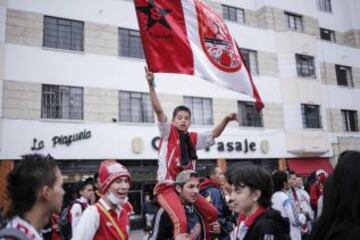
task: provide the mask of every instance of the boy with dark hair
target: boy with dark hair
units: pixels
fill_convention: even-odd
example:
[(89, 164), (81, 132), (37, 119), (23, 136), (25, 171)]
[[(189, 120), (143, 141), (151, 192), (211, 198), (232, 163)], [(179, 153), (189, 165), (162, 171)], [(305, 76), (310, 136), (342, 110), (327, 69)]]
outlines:
[[(206, 239), (206, 233), (205, 224), (195, 205), (196, 200), (199, 196), (199, 178), (198, 173), (192, 170), (184, 170), (177, 175), (175, 183), (175, 188), (184, 209), (185, 214), (187, 219), (187, 231), (188, 235), (184, 238), (179, 238), (181, 239), (202, 240)], [(176, 239), (174, 235), (173, 231), (169, 230), (173, 228), (173, 224), (170, 219), (169, 215), (164, 208), (160, 208), (156, 214), (155, 219), (153, 233), (151, 240), (172, 240)], [(219, 225), (216, 226), (219, 228)]]
[(78, 184), (78, 191), (79, 198), (74, 201), (69, 209), (71, 226), (71, 235), (73, 235), (78, 224), (80, 220), (81, 216), (84, 211), (89, 205), (94, 197), (93, 181), (87, 180), (85, 181), (80, 181)]
[(58, 213), (61, 209), (64, 192), (62, 185), (62, 176), (60, 171), (52, 157), (38, 154), (30, 154), (22, 156), (23, 159), (17, 164), (11, 173), (7, 176), (7, 189), (9, 197), (11, 200), (11, 214), (12, 218), (10, 222), (8, 223), (7, 228), (16, 228), (22, 232), (31, 240), (42, 240), (41, 231), (48, 222), (49, 218), (55, 213)]
[(230, 240), (230, 234), (233, 230), (236, 222), (234, 217), (227, 204), (224, 191), (222, 189), (226, 182), (225, 176), (221, 168), (215, 165), (210, 166), (206, 166), (205, 173), (206, 178), (200, 185), (200, 193), (205, 199), (216, 207), (219, 213), (218, 221), (221, 227), (221, 232), (217, 239), (221, 240)]
[[(189, 108), (185, 106), (179, 106), (174, 109), (171, 123), (169, 123), (167, 118), (158, 99), (154, 86), (154, 74), (145, 67), (146, 74), (146, 78), (148, 82), (150, 99), (155, 113), (159, 122), (158, 126), (161, 138), (158, 159), (158, 182), (154, 190), (158, 203), (162, 206), (169, 215), (173, 224), (175, 237), (186, 234), (187, 231), (186, 226), (187, 226), (185, 212), (174, 187), (174, 182), (177, 174), (183, 170), (190, 169), (195, 170), (195, 160), (197, 159), (196, 150), (207, 148), (214, 144), (214, 138), (219, 137), (229, 122), (237, 119), (237, 115), (234, 113), (227, 115), (212, 131), (200, 134), (188, 131), (191, 124), (191, 112)], [(211, 223), (216, 221), (218, 213), (216, 209), (201, 196), (199, 196), (195, 204), (206, 222)]]
[(266, 170), (258, 166), (253, 165), (245, 167), (238, 168), (233, 172), (231, 181), (232, 183), (232, 192), (230, 198), (233, 202), (234, 208), (240, 215), (239, 220), (240, 222), (234, 231), (231, 239), (244, 240), (261, 239), (284, 240), (290, 240), (289, 233), (289, 223), (284, 219), (282, 217), (278, 211), (271, 209), (271, 199), (273, 188), (273, 184), (271, 176)]

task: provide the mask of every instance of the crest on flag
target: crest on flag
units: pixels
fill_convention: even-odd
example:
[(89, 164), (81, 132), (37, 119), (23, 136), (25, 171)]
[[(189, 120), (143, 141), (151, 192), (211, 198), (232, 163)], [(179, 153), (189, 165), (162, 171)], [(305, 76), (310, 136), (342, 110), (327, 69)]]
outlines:
[(201, 44), (204, 51), (209, 59), (214, 65), (216, 67), (224, 71), (231, 72), (238, 71), (241, 67), (241, 58), (237, 48), (225, 24), (215, 12), (206, 5), (199, 1), (195, 1), (196, 8), (198, 17), (199, 29), (199, 33), (201, 40)]

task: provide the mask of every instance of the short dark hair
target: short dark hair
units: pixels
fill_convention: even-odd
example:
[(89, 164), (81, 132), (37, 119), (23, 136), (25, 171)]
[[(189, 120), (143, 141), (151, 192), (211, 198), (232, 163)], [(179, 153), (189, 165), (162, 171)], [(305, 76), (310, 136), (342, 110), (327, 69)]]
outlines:
[(210, 178), (214, 173), (215, 175), (216, 169), (218, 166), (216, 165), (209, 165), (211, 166), (206, 166), (205, 171), (205, 176), (206, 178)]
[(180, 105), (176, 107), (173, 111), (172, 119), (174, 119), (176, 117), (177, 113), (181, 111), (185, 111), (188, 112), (190, 117), (191, 117), (191, 111), (189, 107), (182, 105)]
[(240, 167), (236, 169), (233, 173), (232, 180), (232, 184), (236, 187), (242, 187), (243, 185), (247, 186), (252, 190), (261, 190), (261, 195), (258, 200), (258, 204), (263, 207), (266, 208), (271, 206), (271, 198), (273, 191), (273, 183), (271, 175), (268, 171), (263, 168), (259, 166), (253, 165), (254, 166), (249, 165), (249, 166)]
[(288, 180), (288, 174), (284, 171), (275, 171), (272, 176), (274, 185), (274, 192), (281, 191), (283, 188), (284, 190), (284, 182), (285, 184)]
[(30, 154), (26, 155), (23, 155), (21, 160), (16, 164), (14, 169), (9, 174), (7, 177), (7, 193), (11, 201), (11, 216), (18, 215), (22, 217), (24, 213), (30, 210), (34, 205), (37, 199), (38, 192), (45, 186), (53, 187), (56, 181), (56, 173), (57, 165), (54, 159), (49, 155), (45, 156), (40, 154)]

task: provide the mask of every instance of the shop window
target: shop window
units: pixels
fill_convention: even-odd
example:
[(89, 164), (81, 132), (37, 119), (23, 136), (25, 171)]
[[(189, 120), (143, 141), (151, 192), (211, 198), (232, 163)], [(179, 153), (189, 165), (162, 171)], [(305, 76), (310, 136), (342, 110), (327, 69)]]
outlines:
[(44, 17), (43, 42), (44, 47), (60, 49), (76, 51), (84, 51), (83, 45), (84, 39), (84, 23), (80, 21), (47, 16)]
[(358, 124), (358, 120), (357, 111), (351, 110), (341, 110), (343, 122), (344, 130), (348, 132), (358, 132), (359, 130)]
[(119, 121), (124, 122), (152, 123), (154, 120), (153, 112), (150, 99), (148, 93), (147, 93), (121, 91), (119, 93)]
[(119, 43), (118, 49), (119, 53), (118, 51), (119, 56), (131, 57), (136, 58), (144, 58), (144, 53), (142, 44), (139, 31), (128, 29), (123, 28), (119, 28), (118, 35), (119, 33), (119, 38), (118, 45)]
[(322, 128), (320, 113), (320, 106), (318, 105), (305, 104), (301, 104), (302, 108), (302, 114), (303, 124), (304, 128)]
[(41, 117), (51, 119), (83, 119), (83, 88), (79, 87), (75, 87), (54, 85), (42, 85), (42, 96)]
[(213, 125), (213, 121), (212, 100), (209, 98), (193, 97), (185, 96), (184, 99), (184, 104), (191, 109), (192, 115), (192, 124), (197, 125)]
[(263, 127), (262, 114), (258, 112), (256, 108), (256, 104), (253, 102), (238, 101), (238, 106), (239, 120), (240, 126), (253, 127)]

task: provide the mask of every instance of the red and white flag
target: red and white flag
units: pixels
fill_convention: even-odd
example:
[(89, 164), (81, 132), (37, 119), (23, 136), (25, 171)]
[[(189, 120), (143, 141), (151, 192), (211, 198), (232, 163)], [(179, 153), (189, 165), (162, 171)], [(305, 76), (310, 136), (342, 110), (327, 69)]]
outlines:
[(255, 99), (259, 111), (263, 106), (263, 104), (249, 72), (244, 63), (238, 48), (222, 18), (212, 9), (200, 0), (134, 0), (135, 4), (138, 21), (147, 64), (150, 71), (154, 72), (175, 73), (197, 75), (220, 86), (240, 92)]

